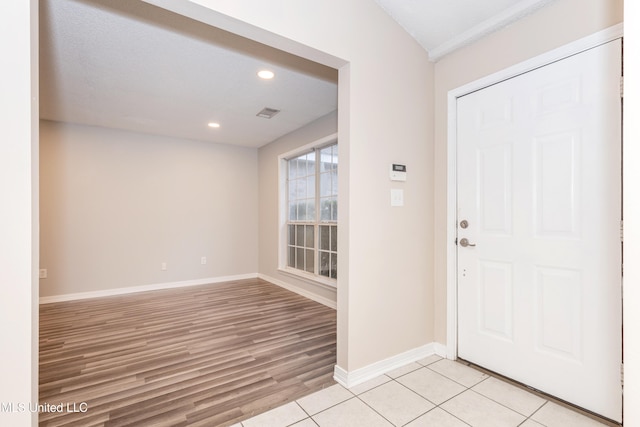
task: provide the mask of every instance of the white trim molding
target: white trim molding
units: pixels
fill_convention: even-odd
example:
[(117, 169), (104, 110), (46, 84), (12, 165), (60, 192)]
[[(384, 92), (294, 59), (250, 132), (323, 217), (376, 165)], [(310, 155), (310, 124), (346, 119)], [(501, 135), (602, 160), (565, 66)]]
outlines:
[[(307, 298), (324, 305), (333, 309), (337, 309), (337, 305), (336, 301), (321, 296), (309, 291), (302, 289), (297, 286), (293, 285), (281, 280), (276, 279), (270, 276), (262, 274), (258, 274), (258, 278), (262, 279), (276, 285)], [(321, 286), (326, 289), (330, 288), (327, 286)], [(335, 288), (331, 289), (335, 292)]]
[(447, 332), (446, 358), (456, 360), (458, 347), (457, 338), (457, 278), (456, 259), (457, 255), (455, 242), (457, 230), (457, 188), (456, 153), (457, 137), (456, 133), (457, 123), (457, 98), (554, 62), (617, 39), (623, 37), (623, 23), (613, 26), (510, 67), (457, 88), (448, 91), (447, 138), (447, 248)]
[[(315, 148), (330, 145), (338, 141), (338, 133), (334, 133), (279, 155), (278, 158), (278, 253), (278, 270), (289, 274), (298, 275), (302, 279), (306, 273), (295, 273), (287, 271), (294, 270), (287, 267), (287, 222), (288, 218), (287, 214), (288, 210), (287, 205), (287, 164), (288, 160), (304, 153), (312, 151)], [(330, 279), (325, 280), (322, 276), (317, 276), (317, 281), (329, 284), (333, 281)]]
[[(239, 275), (223, 276), (182, 281), (151, 284), (102, 290), (58, 295), (39, 297), (39, 303), (44, 304), (85, 299), (122, 295), (141, 292), (196, 286), (259, 278), (266, 281), (334, 309), (337, 309), (336, 301), (318, 295), (300, 288), (296, 286), (263, 274), (255, 273), (248, 273)], [(322, 288), (329, 289), (327, 285)]]
[(319, 286), (335, 290), (337, 286), (337, 280), (333, 279), (323, 276), (312, 274), (304, 271), (289, 267), (285, 267), (277, 269), (279, 273), (290, 276), (294, 278), (311, 284), (315, 286)]
[(198, 279), (184, 281), (161, 283), (110, 289), (95, 291), (67, 294), (40, 297), (39, 304), (45, 304), (59, 302), (120, 295), (141, 292), (176, 288), (212, 284), (241, 280), (259, 278), (256, 272), (247, 274)]
[(531, 14), (550, 3), (553, 0), (522, 0), (498, 14), (482, 22), (459, 35), (439, 45), (428, 52), (430, 61), (435, 62), (450, 53), (474, 42), (484, 37), (505, 27), (510, 24)]
[(347, 388), (350, 388), (375, 378), (393, 370), (424, 358), (435, 354), (443, 356), (436, 351), (437, 344), (431, 343), (405, 352), (389, 358), (352, 371), (347, 371), (337, 365), (334, 368), (334, 379), (340, 384)]

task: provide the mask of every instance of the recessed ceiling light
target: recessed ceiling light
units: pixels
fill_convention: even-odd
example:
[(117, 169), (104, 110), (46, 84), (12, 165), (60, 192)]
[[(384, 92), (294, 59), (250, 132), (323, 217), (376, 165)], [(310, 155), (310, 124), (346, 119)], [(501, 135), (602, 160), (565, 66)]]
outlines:
[(275, 76), (274, 72), (273, 72), (269, 70), (262, 70), (258, 72), (258, 76), (261, 78), (266, 80), (271, 79)]
[(212, 122), (208, 123), (208, 126), (212, 128), (219, 128), (220, 126), (220, 124), (215, 122)]

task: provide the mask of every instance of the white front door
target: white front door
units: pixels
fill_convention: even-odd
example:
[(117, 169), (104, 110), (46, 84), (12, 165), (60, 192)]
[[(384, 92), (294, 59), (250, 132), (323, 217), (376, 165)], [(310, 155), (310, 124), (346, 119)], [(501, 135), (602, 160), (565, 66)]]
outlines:
[(616, 421), (620, 421), (622, 413), (621, 366), (621, 101), (619, 91), (621, 68), (621, 40), (616, 40), (459, 98), (457, 102), (458, 304), (458, 357), (469, 361)]

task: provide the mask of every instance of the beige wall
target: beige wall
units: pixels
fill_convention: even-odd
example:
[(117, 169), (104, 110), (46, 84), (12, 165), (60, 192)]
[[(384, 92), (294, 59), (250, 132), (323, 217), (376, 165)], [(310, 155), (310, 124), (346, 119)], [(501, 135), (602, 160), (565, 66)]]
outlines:
[[(424, 54), (374, 9), (373, 2), (332, 0), (325, 2), (276, 1), (267, 3), (254, 0), (239, 2), (210, 1), (209, 8), (228, 8), (230, 15), (204, 13), (199, 6), (184, 0), (152, 0), (157, 4), (163, 3), (232, 30), (340, 68), (340, 114), (341, 166), (348, 179), (341, 179), (341, 219), (348, 247), (374, 246), (369, 251), (349, 250), (342, 254), (341, 263), (379, 250), (379, 242), (389, 242), (394, 229), (404, 246), (398, 256), (390, 255), (391, 249), (383, 248), (380, 255), (353, 262), (340, 294), (339, 362), (344, 369), (353, 369), (433, 339), (431, 285), (433, 226), (432, 205), (438, 206), (437, 228), (443, 227), (444, 137), (442, 92), (446, 92), (445, 64), (461, 66), (448, 84), (453, 87), (576, 38), (609, 23), (592, 24), (600, 18), (588, 11), (599, 7), (605, 22), (620, 14), (606, 12), (620, 1), (559, 1), (528, 19), (529, 35), (517, 23), (487, 40), (503, 39), (503, 43), (480, 43), (467, 49), (487, 54), (477, 63), (465, 63), (452, 56), (439, 63), (439, 88), (436, 175), (439, 193), (434, 200), (432, 174), (434, 164), (431, 151), (433, 111), (431, 86), (432, 66), (425, 61)], [(37, 219), (37, 97), (31, 87), (37, 83), (37, 44), (37, 1), (0, 2), (0, 25), (3, 77), (0, 81), (3, 141), (0, 145), (0, 236), (0, 291), (0, 326), (4, 341), (12, 343), (0, 353), (0, 401), (37, 400), (38, 246)], [(638, 425), (640, 418), (636, 403), (639, 399), (638, 350), (638, 266), (631, 262), (625, 269), (625, 371), (625, 425)], [(408, 163), (411, 187), (406, 186), (407, 196), (417, 197), (410, 211), (403, 211), (401, 228), (386, 217), (389, 183), (378, 177), (367, 186), (367, 178), (386, 174), (388, 156)], [(638, 182), (638, 167), (625, 168), (625, 260), (638, 259), (638, 193), (632, 183)], [(638, 115), (638, 84), (632, 84), (639, 68), (637, 57), (632, 68), (628, 68), (625, 113), (633, 105), (630, 118)], [(20, 426), (36, 425), (34, 415), (0, 413), (0, 425)], [(625, 148), (638, 147), (638, 120), (625, 120)], [(640, 50), (637, 36), (625, 40), (627, 60)], [(351, 230), (369, 207), (385, 210)], [(625, 149), (625, 164), (634, 166), (640, 162), (637, 150)], [(440, 273), (436, 309), (443, 307), (444, 281)], [(628, 29), (639, 27), (638, 13), (624, 17)], [(384, 231), (381, 235), (362, 236), (373, 222)], [(444, 342), (443, 312), (438, 312), (438, 341)], [(383, 151), (360, 158), (361, 152), (385, 145)], [(365, 280), (385, 268), (390, 271), (380, 280)], [(351, 199), (358, 217), (344, 217)], [(504, 60), (499, 58), (506, 43), (512, 46)], [(413, 273), (402, 273), (418, 260), (419, 264)], [(442, 235), (438, 235), (436, 250), (442, 252)], [(359, 271), (368, 263), (374, 266), (369, 273)], [(367, 321), (378, 315), (382, 318), (367, 325)], [(426, 242), (415, 247), (411, 243), (417, 240)], [(363, 179), (350, 178), (363, 172)], [(379, 348), (366, 355), (371, 346)], [(383, 304), (386, 311), (375, 311)], [(392, 260), (383, 265), (386, 255)], [(415, 234), (406, 237), (412, 227)], [(371, 191), (374, 195), (359, 197)], [(391, 294), (389, 304), (383, 302)]]
[[(338, 121), (340, 168), (339, 213), (338, 346), (338, 365), (348, 372), (433, 342), (433, 264), (433, 106), (432, 102), (433, 66), (424, 50), (372, 0), (329, 0), (318, 2), (291, 0), (229, 2), (224, 0), (165, 1), (161, 0), (146, 0), (223, 28), (339, 69), (339, 114)], [(393, 162), (407, 164), (409, 180), (404, 184), (392, 184), (389, 180), (389, 166)], [(405, 190), (405, 207), (390, 208), (390, 189), (397, 185)]]
[[(48, 278), (40, 280), (40, 296), (60, 295), (257, 273), (258, 195), (257, 150), (211, 143), (161, 137), (101, 128), (42, 121), (40, 134), (41, 190), (41, 268), (48, 268)], [(167, 271), (160, 271), (162, 262), (167, 263)], [(207, 258), (206, 266), (200, 263), (203, 256)]]
[(440, 343), (446, 343), (446, 314), (447, 260), (446, 256), (447, 202), (447, 95), (448, 91), (526, 60), (621, 22), (623, 18), (623, 0), (557, 0), (534, 14), (445, 57), (436, 63), (435, 74), (435, 224), (435, 340)]
[(278, 156), (333, 134), (337, 132), (337, 112), (333, 112), (300, 129), (290, 133), (267, 145), (260, 148), (258, 162), (260, 216), (259, 221), (259, 273), (273, 279), (276, 283), (283, 282), (290, 286), (294, 286), (304, 293), (317, 295), (320, 299), (335, 304), (336, 300), (336, 289), (325, 286), (315, 284), (278, 272), (279, 234), (280, 229), (279, 218), (279, 164)]

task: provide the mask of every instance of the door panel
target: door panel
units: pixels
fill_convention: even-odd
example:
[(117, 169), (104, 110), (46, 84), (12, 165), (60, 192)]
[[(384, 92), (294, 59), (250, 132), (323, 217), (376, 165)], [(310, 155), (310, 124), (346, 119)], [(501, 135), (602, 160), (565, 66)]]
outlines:
[(534, 139), (534, 175), (533, 179), (535, 191), (534, 207), (536, 218), (535, 236), (541, 238), (565, 237), (570, 238), (579, 238), (579, 228), (578, 224), (581, 188), (580, 171), (580, 135), (576, 131), (547, 135)]
[(478, 283), (480, 312), (479, 329), (483, 334), (489, 335), (502, 340), (512, 341), (513, 335), (513, 275), (511, 263), (505, 263), (486, 261), (480, 261)]
[(468, 228), (458, 227), (458, 240), (467, 239), (470, 245), (458, 246), (458, 355), (462, 358), (617, 421), (621, 420), (621, 246), (619, 233), (621, 206), (621, 106), (619, 94), (622, 43), (618, 40), (589, 50), (459, 98), (457, 106), (457, 166), (458, 222), (468, 220)]
[(580, 272), (575, 270), (555, 268), (546, 268), (538, 267), (536, 273), (535, 325), (536, 341), (536, 349), (541, 352), (546, 352), (551, 356), (565, 358), (578, 362), (583, 359), (581, 339), (583, 335), (581, 316), (584, 307), (582, 303), (583, 299)]
[(478, 188), (479, 216), (479, 224), (483, 232), (498, 235), (511, 235), (512, 175), (512, 154), (510, 145), (505, 144), (499, 146), (480, 148), (478, 152), (478, 174), (480, 181)]

